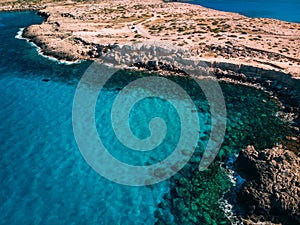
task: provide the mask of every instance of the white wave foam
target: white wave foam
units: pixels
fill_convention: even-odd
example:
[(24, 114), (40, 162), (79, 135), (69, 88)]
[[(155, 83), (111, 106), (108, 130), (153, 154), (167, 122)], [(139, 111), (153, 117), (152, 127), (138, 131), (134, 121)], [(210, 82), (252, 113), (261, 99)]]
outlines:
[(239, 225), (243, 224), (238, 218), (235, 214), (233, 209), (233, 205), (228, 202), (229, 201), (223, 198), (222, 197), (219, 201), (220, 206), (222, 210), (223, 210), (226, 217), (230, 222), (233, 225)]
[(22, 37), (23, 32), (25, 28), (20, 28), (19, 31), (18, 31), (16, 36), (14, 37), (17, 39), (26, 40), (26, 39)]
[[(234, 203), (236, 201), (236, 197), (235, 195), (236, 191), (240, 190), (240, 189), (245, 181), (242, 177), (233, 170), (233, 164), (238, 155), (234, 155), (234, 156), (229, 158), (227, 162), (221, 165), (222, 167), (220, 168), (224, 168), (224, 172), (226, 173), (230, 180), (233, 185), (233, 190), (230, 190), (230, 197), (228, 198), (234, 199)], [(220, 206), (222, 210), (223, 210), (226, 217), (231, 223), (233, 225), (239, 225), (244, 224), (238, 218), (234, 209), (234, 204), (232, 204), (223, 196), (219, 201)]]
[(238, 156), (237, 154), (232, 157), (229, 158), (225, 166), (226, 166), (226, 173), (233, 185), (234, 186), (238, 189), (241, 188), (242, 184), (246, 181), (242, 177), (233, 170), (233, 164), (236, 159)]
[(52, 61), (58, 62), (60, 64), (70, 65), (74, 64), (78, 64), (82, 62), (84, 61), (82, 60), (70, 61), (64, 60), (60, 60), (54, 57), (45, 55), (40, 47), (39, 47), (31, 41), (28, 39), (23, 37), (23, 32), (25, 28), (20, 28), (15, 37), (16, 39), (25, 40), (32, 46), (35, 47), (39, 55)]

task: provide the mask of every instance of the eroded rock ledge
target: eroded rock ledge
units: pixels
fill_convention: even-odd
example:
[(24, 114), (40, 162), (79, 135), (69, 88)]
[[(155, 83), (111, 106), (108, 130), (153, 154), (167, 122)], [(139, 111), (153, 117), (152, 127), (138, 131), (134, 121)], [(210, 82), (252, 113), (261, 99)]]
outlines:
[(238, 173), (247, 179), (237, 197), (237, 199), (241, 207), (245, 209), (249, 217), (256, 218), (261, 217), (261, 220), (269, 220), (276, 223), (280, 223), (288, 225), (293, 224), (300, 224), (300, 161), (299, 154), (278, 147), (257, 152), (252, 145), (247, 147), (247, 148), (241, 151), (235, 163), (235, 167)]
[(138, 43), (148, 44), (154, 42), (160, 43), (166, 41), (174, 47), (184, 47), (199, 57), (211, 61), (223, 60), (232, 63), (250, 65), (256, 67), (279, 70), (291, 74), (299, 80), (300, 74), (300, 54), (299, 50), (300, 32), (300, 24), (290, 23), (272, 19), (248, 18), (238, 14), (219, 11), (205, 8), (200, 6), (181, 3), (165, 3), (161, 0), (143, 1), (128, 0), (118, 1), (104, 0), (100, 2), (86, 0), (82, 2), (72, 1), (51, 3), (47, 1), (39, 11), (45, 17), (45, 21), (39, 25), (32, 25), (25, 30), (24, 35), (42, 48), (44, 54), (67, 60), (88, 59), (94, 59), (99, 57), (99, 52), (103, 46), (116, 45), (130, 45)]
[[(122, 45), (98, 46), (99, 61), (123, 68), (130, 67), (128, 68), (150, 71), (155, 71), (161, 74), (172, 75), (177, 75), (181, 74), (198, 78), (209, 77), (217, 78), (227, 82), (233, 82), (239, 84), (243, 84), (266, 90), (273, 98), (278, 98), (282, 105), (282, 111), (290, 115), (289, 121), (293, 119), (293, 126), (299, 134), (300, 120), (299, 114), (300, 104), (300, 79), (295, 79), (291, 74), (273, 69), (259, 68), (252, 65), (248, 65), (240, 63), (233, 63), (225, 61), (212, 61), (202, 58), (183, 48), (169, 48), (167, 44), (161, 44), (157, 45), (140, 43), (133, 45)], [(290, 150), (300, 150), (297, 146)]]
[[(283, 96), (280, 100), (285, 106), (289, 105), (288, 113), (293, 112), (295, 118), (299, 116), (300, 96), (300, 54), (299, 50), (300, 32), (300, 24), (287, 22), (271, 19), (248, 18), (235, 13), (228, 13), (205, 8), (200, 6), (181, 3), (165, 3), (161, 0), (154, 0), (150, 2), (143, 2), (131, 0), (117, 1), (105, 0), (100, 2), (88, 1), (81, 3), (71, 1), (55, 3), (48, 2), (38, 11), (46, 20), (40, 25), (32, 25), (24, 30), (23, 36), (33, 42), (40, 47), (43, 54), (66, 60), (75, 61), (79, 59), (89, 59), (96, 60), (102, 57), (104, 53), (108, 53), (106, 57), (120, 64), (126, 64), (123, 59), (131, 61), (135, 58), (143, 59), (133, 65), (142, 68), (158, 70), (176, 70), (177, 59), (163, 59), (158, 57), (159, 62), (154, 60), (146, 54), (142, 57), (143, 51), (149, 54), (149, 48), (139, 49), (132, 55), (130, 51), (137, 45), (148, 46), (165, 43), (169, 44), (168, 50), (174, 55), (182, 54), (180, 48), (184, 48), (191, 54), (183, 56), (185, 63), (185, 71), (189, 63), (195, 65), (199, 62), (214, 70), (213, 73), (220, 79), (230, 79), (242, 83), (260, 84)], [(116, 51), (110, 53), (108, 52), (117, 46), (120, 52)], [(300, 119), (295, 120), (299, 127)]]

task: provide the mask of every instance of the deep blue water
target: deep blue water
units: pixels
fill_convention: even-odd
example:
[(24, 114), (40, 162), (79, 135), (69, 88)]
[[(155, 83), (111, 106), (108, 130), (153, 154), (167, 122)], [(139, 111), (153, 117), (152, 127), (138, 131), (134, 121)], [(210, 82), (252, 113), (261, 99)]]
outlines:
[[(39, 55), (35, 47), (23, 40), (16, 39), (15, 37), (20, 28), (39, 23), (43, 20), (33, 12), (23, 12), (19, 13), (0, 13), (0, 56), (0, 178), (0, 224), (130, 224), (155, 224), (158, 206), (163, 201), (163, 197), (169, 190), (169, 181), (145, 187), (130, 187), (114, 183), (98, 175), (85, 161), (81, 155), (75, 141), (72, 124), (72, 107), (75, 91), (79, 80), (91, 63), (87, 62), (69, 65), (61, 64)], [(252, 143), (258, 148), (270, 147), (288, 132), (276, 115), (278, 108), (274, 102), (269, 100), (266, 94), (251, 88), (225, 84), (221, 84), (227, 105), (227, 131), (219, 158), (234, 154), (247, 145)], [(110, 107), (120, 88), (130, 81), (146, 75), (141, 73), (131, 73), (122, 71), (100, 94), (96, 107), (96, 124), (101, 137), (116, 158), (132, 164), (145, 164), (159, 161), (168, 155), (177, 141), (179, 128), (177, 114), (167, 102), (157, 99), (146, 99), (138, 103), (129, 120), (133, 133), (142, 138), (149, 136), (148, 124), (150, 118), (156, 116), (164, 118), (171, 133), (166, 136), (165, 143), (153, 154), (132, 154), (117, 141), (110, 126), (109, 113)], [(218, 224), (222, 221), (228, 222), (218, 207), (217, 200), (223, 195), (218, 187), (224, 183), (224, 176), (220, 176), (216, 179), (206, 182), (203, 191), (199, 191), (199, 218), (204, 215), (202, 224), (209, 224), (208, 218)], [(203, 94), (193, 93), (197, 88), (188, 80), (180, 78), (172, 78), (187, 90), (196, 102), (201, 125), (197, 150), (202, 151), (209, 136), (210, 118)], [(163, 218), (172, 221), (171, 207), (163, 211)], [(202, 177), (215, 177), (207, 171)]]
[(189, 3), (198, 4), (206, 7), (224, 11), (232, 12), (236, 12), (249, 17), (272, 18), (292, 22), (296, 22), (300, 23), (300, 0), (289, 0), (285, 1), (281, 0), (190, 0)]

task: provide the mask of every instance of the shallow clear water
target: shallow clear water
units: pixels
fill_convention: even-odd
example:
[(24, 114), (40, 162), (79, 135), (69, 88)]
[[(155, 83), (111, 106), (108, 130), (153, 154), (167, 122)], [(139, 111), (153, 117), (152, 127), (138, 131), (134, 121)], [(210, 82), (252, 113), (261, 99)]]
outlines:
[[(100, 176), (84, 161), (76, 144), (72, 127), (72, 104), (76, 87), (81, 76), (91, 63), (83, 62), (79, 64), (65, 65), (40, 56), (35, 48), (23, 40), (14, 39), (19, 29), (34, 23), (39, 23), (43, 20), (33, 12), (24, 12), (20, 13), (0, 13), (1, 30), (0, 63), (0, 173), (1, 181), (0, 206), (1, 224), (155, 224), (158, 206), (163, 200), (163, 196), (169, 192), (169, 180), (147, 187), (128, 187), (111, 182)], [(224, 92), (228, 113), (227, 133), (218, 158), (234, 154), (247, 145), (252, 144), (259, 148), (272, 146), (286, 131), (282, 123), (275, 115), (278, 109), (275, 103), (268, 100), (268, 96), (251, 88), (225, 84), (221, 84)], [(167, 102), (156, 99), (145, 99), (139, 103), (131, 116), (130, 123), (133, 131), (137, 136), (144, 137), (149, 135), (147, 127), (149, 117), (158, 116), (164, 118), (171, 131), (163, 145), (154, 154), (134, 155), (120, 144), (115, 137), (108, 118), (110, 107), (120, 88), (129, 82), (147, 74), (120, 71), (99, 96), (96, 109), (96, 122), (100, 135), (115, 157), (123, 161), (138, 164), (146, 164), (161, 160), (169, 154), (173, 144), (177, 142), (179, 128), (178, 118), (174, 110)], [(203, 187), (199, 191), (198, 201), (203, 224), (211, 224), (207, 218), (215, 218), (215, 222), (227, 221), (218, 206), (217, 200), (222, 196), (225, 188), (218, 188), (227, 178), (216, 168), (197, 175), (203, 180)], [(197, 152), (202, 152), (206, 144), (210, 126), (210, 118), (207, 104), (202, 93), (194, 92), (198, 88), (192, 88), (195, 83), (186, 78), (171, 78), (185, 88), (197, 105), (201, 123), (201, 129)], [(163, 215), (166, 221), (172, 220), (171, 212), (180, 216), (185, 215), (168, 208)], [(139, 106), (143, 106), (143, 111), (138, 110)], [(210, 192), (204, 191), (209, 188)]]
[(249, 17), (254, 17), (271, 18), (278, 19), (291, 22), (296, 22), (300, 23), (300, 0), (290, 0), (286, 1), (278, 0), (222, 0), (191, 0), (189, 1), (185, 1), (190, 3), (197, 4), (207, 7), (219, 10), (231, 12), (236, 12)]

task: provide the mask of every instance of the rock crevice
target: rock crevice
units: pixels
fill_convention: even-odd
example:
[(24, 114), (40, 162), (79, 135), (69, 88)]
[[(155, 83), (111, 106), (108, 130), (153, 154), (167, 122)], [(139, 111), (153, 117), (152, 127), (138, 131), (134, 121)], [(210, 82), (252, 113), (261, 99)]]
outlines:
[(268, 220), (276, 223), (280, 223), (288, 225), (293, 224), (300, 224), (300, 160), (299, 155), (289, 150), (285, 150), (280, 147), (270, 149), (266, 149), (259, 152), (255, 150), (253, 146), (248, 146), (247, 148), (241, 151), (235, 163), (236, 171), (247, 180), (246, 181), (237, 196), (238, 203), (246, 212), (249, 217), (258, 216), (262, 217), (264, 220)]

